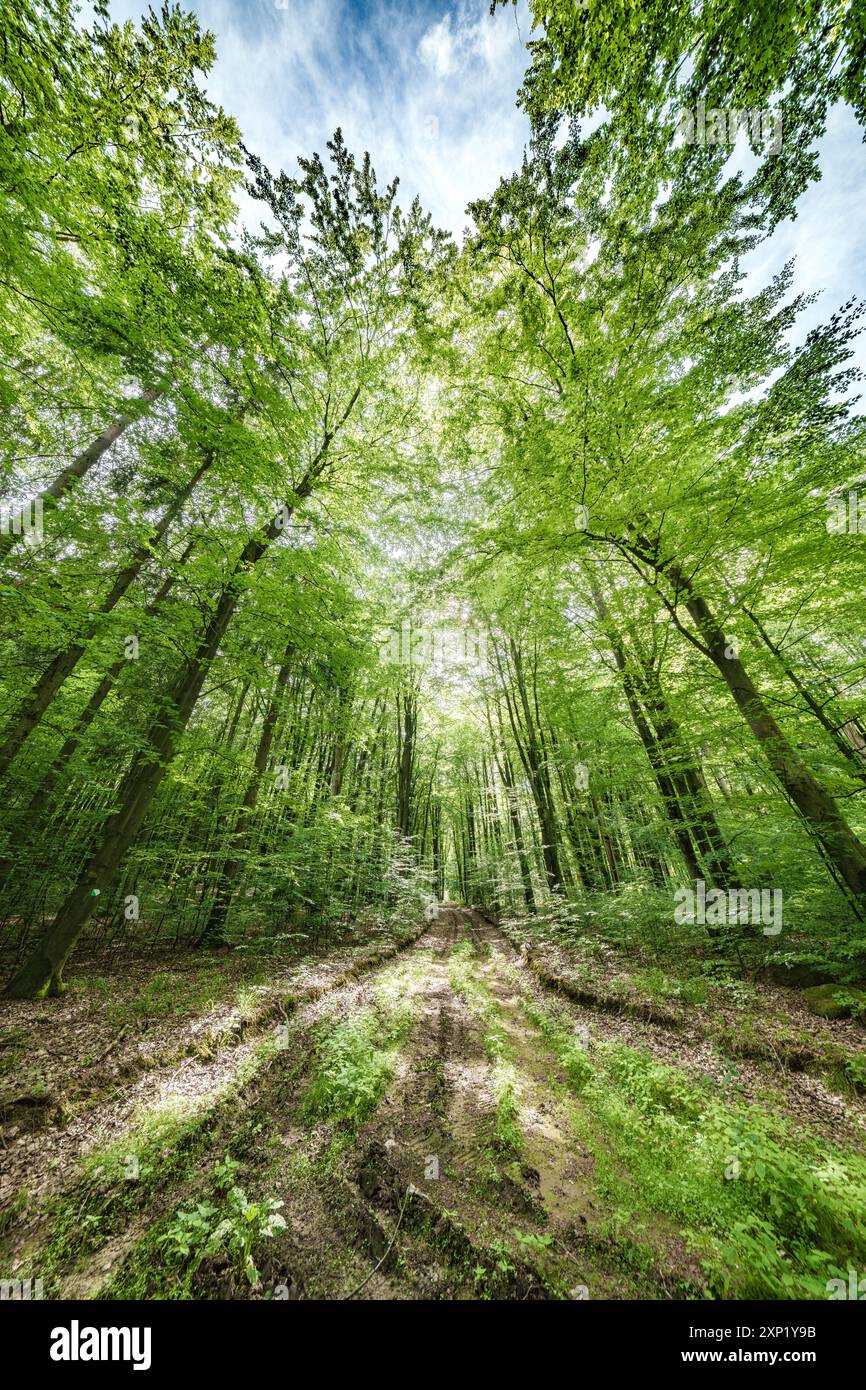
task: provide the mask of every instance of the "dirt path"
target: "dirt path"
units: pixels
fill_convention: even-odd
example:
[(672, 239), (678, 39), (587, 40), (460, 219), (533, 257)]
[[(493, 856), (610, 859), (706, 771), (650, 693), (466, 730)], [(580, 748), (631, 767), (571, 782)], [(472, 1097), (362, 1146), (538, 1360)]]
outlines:
[[(349, 978), (342, 960), (323, 972), (287, 1016), (212, 1056), (191, 1055), (137, 1076), (81, 1111), (37, 1147), (30, 1196), (20, 1196), (7, 1215), (1, 1255), (12, 1277), (45, 1279), (47, 1296), (112, 1297), (556, 1299), (702, 1297), (708, 1293), (704, 1269), (672, 1201), (644, 1202), (581, 1093), (596, 1030), (609, 1037), (616, 1022), (545, 988), (507, 937), (470, 908), (445, 907), (435, 923), (398, 953)], [(675, 1088), (660, 1103), (668, 1119), (689, 1111), (692, 1099)], [(669, 1084), (642, 1073), (628, 1083), (628, 1103), (642, 1104), (643, 1089)]]

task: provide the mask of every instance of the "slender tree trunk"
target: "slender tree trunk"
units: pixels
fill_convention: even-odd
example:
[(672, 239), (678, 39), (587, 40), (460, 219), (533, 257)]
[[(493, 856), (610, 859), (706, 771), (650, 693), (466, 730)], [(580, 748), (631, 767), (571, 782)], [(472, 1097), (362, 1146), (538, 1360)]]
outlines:
[(510, 646), (513, 674), (519, 706), (512, 700), (507, 676), (496, 653), (506, 708), (515, 742), (529, 782), (539, 822), (541, 837), (541, 851), (548, 888), (555, 893), (562, 886), (562, 874), (558, 852), (558, 829), (552, 802), (551, 788), (527, 691), (522, 655), (517, 643), (512, 640)]
[[(99, 622), (92, 620), (84, 637), (57, 654), (38, 680), (26, 702), (8, 728), (0, 749), (0, 778), (4, 775), (26, 741), (35, 730), (52, 702), (87, 650), (88, 644), (98, 630)], [(118, 573), (110, 590), (97, 610), (97, 618), (103, 618), (112, 612), (140, 574), (154, 547), (159, 544), (200, 480), (211, 466), (214, 456), (211, 451), (165, 510), (147, 541), (136, 550), (127, 565)]]
[[(105, 428), (38, 496), (36, 500), (44, 508), (49, 509), (57, 504), (75, 484), (85, 476), (130, 425), (134, 424), (146, 411), (139, 410), (133, 413), (121, 415)], [(165, 393), (166, 387), (148, 389), (134, 404), (147, 407)], [(8, 553), (20, 537), (7, 532), (0, 536), (0, 557)]]
[(411, 833), (412, 813), (412, 791), (417, 725), (417, 704), (414, 692), (397, 695), (397, 745), (398, 749), (397, 772), (398, 777), (397, 800), (397, 832), (407, 839)]
[(594, 575), (587, 573), (593, 603), (623, 682), (624, 693), (635, 728), (647, 754), (673, 833), (691, 879), (698, 880), (703, 874), (696, 845), (677, 793), (675, 782), (668, 766), (661, 740), (652, 726), (642, 701), (643, 685), (633, 665), (628, 659), (622, 642), (610, 616), (607, 603)]
[(642, 659), (642, 688), (646, 707), (668, 767), (692, 837), (712, 879), (726, 886), (739, 886), (738, 872), (718, 823), (702, 769), (696, 765), (694, 753), (689, 749), (661, 689), (657, 673)]
[(262, 780), (268, 766), (275, 728), (289, 676), (294, 644), (289, 642), (264, 719), (255, 757), (253, 772), (227, 841), (229, 852), (216, 887), (209, 917), (200, 938), (199, 946), (212, 947), (224, 944), (225, 925), (239, 873), (243, 865), (243, 853), (252, 815), (255, 809)]

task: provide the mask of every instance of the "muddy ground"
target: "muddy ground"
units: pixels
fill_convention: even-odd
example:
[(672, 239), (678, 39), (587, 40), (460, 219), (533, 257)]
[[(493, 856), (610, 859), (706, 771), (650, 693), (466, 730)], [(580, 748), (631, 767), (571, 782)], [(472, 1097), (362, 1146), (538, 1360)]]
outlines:
[[(728, 1074), (717, 1035), (664, 1009), (615, 1008), (602, 992), (576, 988), (563, 961), (527, 948), (470, 908), (445, 907), (435, 923), (407, 930), (400, 940), (300, 964), (233, 1000), (223, 1000), (147, 1030), (136, 1017), (95, 1011), (89, 1066), (76, 1061), (75, 1039), (94, 1011), (85, 999), (2, 1005), (2, 1038), (37, 1037), (54, 1069), (41, 1092), (26, 1069), (17, 1085), (7, 1074), (0, 1123), (3, 1277), (43, 1278), (45, 1297), (465, 1299), (701, 1298), (708, 1292), (701, 1260), (675, 1222), (657, 1214), (651, 1222), (613, 1210), (596, 1178), (597, 1151), (588, 1143), (561, 1054), (547, 1044), (534, 1007), (589, 1053), (602, 1040), (622, 1041), (715, 1086)], [(839, 1093), (819, 1075), (754, 1049), (737, 1060), (737, 1093), (745, 1100), (767, 1093), (791, 1123), (862, 1153), (866, 1131), (863, 1097)], [(237, 1219), (228, 1234), (213, 1233), (226, 1213)], [(850, 1047), (849, 1023), (838, 1034)]]

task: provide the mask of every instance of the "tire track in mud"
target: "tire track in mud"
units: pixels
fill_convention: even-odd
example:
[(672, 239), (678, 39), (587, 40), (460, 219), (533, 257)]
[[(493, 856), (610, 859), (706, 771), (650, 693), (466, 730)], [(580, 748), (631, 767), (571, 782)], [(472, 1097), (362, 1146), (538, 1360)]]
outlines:
[[(224, 1145), (233, 1112), (242, 1113), (256, 1106), (256, 1095), (281, 1085), (287, 1072), (303, 1078), (313, 1051), (309, 1030), (330, 1013), (338, 1015), (357, 1007), (382, 969), (418, 944), (426, 929), (422, 927), (407, 941), (348, 960), (340, 953), (329, 963), (322, 963), (289, 993), (273, 999), (243, 1026), (220, 1030), (205, 1049), (174, 1056), (171, 1062), (130, 1078), (115, 1094), (77, 1112), (64, 1127), (49, 1128), (27, 1138), (27, 1150), (18, 1161), (19, 1181), (39, 1181), (27, 1194), (19, 1214), (10, 1200), (0, 1239), (0, 1255), (14, 1272), (31, 1250), (38, 1250), (51, 1226), (56, 1201), (69, 1197), (80, 1202), (83, 1212), (91, 1196), (107, 1196), (106, 1174), (87, 1168), (94, 1151), (122, 1146), (128, 1134), (128, 1160), (136, 1160), (141, 1141), (135, 1125), (143, 1116), (164, 1113), (167, 1118), (188, 1116), (206, 1133), (215, 1132)], [(90, 1296), (100, 1289), (148, 1227), (147, 1210), (165, 1204), (161, 1184), (152, 1190), (142, 1184), (142, 1207), (131, 1212), (128, 1232), (108, 1230), (109, 1239), (88, 1254), (83, 1273), (77, 1270), (60, 1290), (65, 1297)], [(138, 1179), (132, 1178), (122, 1186), (131, 1194)], [(7, 1177), (11, 1169), (8, 1149), (3, 1159)], [(111, 1248), (111, 1259), (100, 1259), (103, 1248)], [(273, 1050), (260, 1057), (259, 1050), (275, 1043)], [(291, 1059), (301, 1052), (300, 1064), (291, 1065)]]
[[(399, 1073), (371, 1119), (361, 1128), (341, 1164), (342, 1188), (361, 1197), (383, 1234), (394, 1241), (386, 1270), (403, 1285), (399, 1296), (419, 1298), (509, 1298), (664, 1297), (672, 1281), (658, 1269), (648, 1281), (620, 1268), (615, 1243), (598, 1231), (605, 1214), (596, 1198), (592, 1160), (570, 1132), (567, 1102), (552, 1082), (560, 1066), (533, 1028), (523, 1018), (508, 970), (520, 970), (517, 953), (502, 935), (469, 909), (446, 908), (422, 945), (431, 958), (416, 998), (416, 1016)], [(456, 946), (467, 940), (475, 951), (467, 970), (488, 993), (516, 1075), (521, 1139), (519, 1152), (502, 1151), (495, 1140), (495, 1067), (485, 1038), (485, 1020), (455, 988), (449, 975)]]
[(51, 1122), (37, 1131), (5, 1132), (0, 1121), (0, 1143), (3, 1153), (0, 1194), (5, 1202), (13, 1202), (16, 1186), (26, 1186), (32, 1195), (44, 1199), (68, 1185), (70, 1175), (92, 1150), (121, 1136), (138, 1114), (150, 1107), (219, 1099), (268, 1036), (304, 1019), (306, 1009), (333, 993), (351, 987), (413, 946), (423, 933), (423, 928), (404, 942), (351, 955), (339, 951), (330, 960), (300, 967), (277, 989), (272, 990), (250, 1015), (223, 1006), (216, 1011), (217, 1021), (206, 1018), (190, 1025), (184, 1043), (151, 1057), (133, 1057), (123, 1074), (112, 1078), (110, 1086), (93, 1084), (91, 1091), (76, 1095), (73, 1110), (54, 1112)]

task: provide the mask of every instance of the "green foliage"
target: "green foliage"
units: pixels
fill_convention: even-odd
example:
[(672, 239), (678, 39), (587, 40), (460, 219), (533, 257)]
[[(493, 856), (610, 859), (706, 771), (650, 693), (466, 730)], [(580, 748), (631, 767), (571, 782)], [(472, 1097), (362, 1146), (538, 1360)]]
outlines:
[(411, 1011), (404, 994), (405, 978), (399, 970), (384, 977), (378, 988), (377, 1007), (361, 1010), (343, 1022), (326, 1030), (317, 1046), (314, 1074), (305, 1098), (305, 1112), (310, 1119), (329, 1120), (344, 1127), (350, 1136), (377, 1106), (392, 1076), (400, 1048), (411, 1022)]
[(160, 1241), (170, 1258), (195, 1269), (205, 1257), (226, 1252), (252, 1285), (260, 1278), (251, 1255), (255, 1245), (263, 1239), (272, 1237), (287, 1224), (279, 1210), (284, 1203), (270, 1198), (250, 1201), (243, 1190), (234, 1181), (239, 1165), (228, 1156), (214, 1167), (215, 1189), (222, 1194), (218, 1205), (206, 1202), (199, 1203), (192, 1211), (178, 1211)]
[(861, 1094), (866, 1093), (866, 1056), (860, 1053), (853, 1053), (846, 1056), (842, 1065), (844, 1078), (852, 1090)]
[[(209, 1009), (232, 985), (223, 950), (279, 968), (340, 944), (350, 962), (411, 935), (447, 892), (486, 907), (526, 947), (569, 951), (576, 981), (614, 1008), (648, 1000), (700, 1009), (716, 986), (738, 1009), (736, 1044), (749, 1043), (758, 1001), (745, 981), (766, 966), (814, 970), (827, 1018), (864, 1016), (866, 881), (861, 535), (827, 522), (861, 486), (866, 427), (855, 409), (852, 351), (864, 310), (853, 299), (802, 333), (814, 293), (795, 293), (793, 264), (756, 286), (743, 267), (819, 172), (815, 151), (831, 103), (845, 99), (863, 122), (864, 8), (837, 0), (761, 5), (530, 0), (535, 27), (523, 99), (534, 121), (522, 166), (469, 206), (474, 226), (458, 248), (348, 148), (341, 132), (286, 170), (269, 170), (204, 90), (217, 48), (195, 16), (170, 5), (121, 26), (99, 2), (85, 25), (69, 0), (0, 0), (0, 435), (5, 500), (39, 503), (39, 535), (0, 534), (0, 729), (2, 920), (12, 996), (51, 1001), (81, 935), (91, 947), (200, 946), (209, 953), (200, 971), (161, 970), (129, 1001), (108, 1002), (108, 1021), (125, 1027)], [(815, 1296), (840, 1259), (865, 1260), (863, 1163), (742, 1104), (739, 1079), (729, 1071), (720, 1094), (628, 1047), (588, 1046), (534, 1003), (523, 1006), (558, 1060), (615, 1209), (665, 1215), (690, 1233), (717, 1295)], [(304, 1113), (349, 1141), (383, 1098), (411, 1022), (411, 970), (386, 975), (372, 1002), (321, 1028)], [(278, 1201), (249, 1199), (230, 1158), (215, 1169), (215, 1195), (178, 1211), (158, 1239), (186, 1281), (204, 1258), (222, 1252), (254, 1283), (254, 1245), (282, 1228)], [(496, 1003), (463, 942), (448, 969), (482, 1036), (494, 1094), (485, 1160), (522, 1151), (520, 1077)], [(694, 104), (767, 109), (782, 126), (778, 156), (762, 126), (751, 137), (759, 168), (748, 181), (726, 168), (727, 148), (676, 143), (673, 125)], [(128, 1155), (117, 1145), (91, 1159), (117, 1189), (59, 1207), (46, 1267), (52, 1276), (77, 1240), (86, 1254), (139, 1200), (122, 1179)], [(136, 1136), (147, 1187), (188, 1172), (205, 1121), (159, 1115)], [(697, 884), (726, 893), (781, 893), (785, 923), (678, 921), (676, 899)], [(485, 660), (424, 666), (413, 638), (440, 619), (484, 637)], [(853, 1091), (866, 1085), (862, 1058), (839, 1048), (827, 1062)], [(265, 226), (235, 229), (240, 187), (259, 204)], [(86, 1012), (112, 989), (86, 960)], [(605, 107), (605, 121), (586, 139), (573, 118)], [(16, 1068), (25, 1059), (15, 1030), (2, 1039)], [(405, 624), (410, 651), (389, 659)]]
[(356, 1017), (327, 1035), (319, 1047), (316, 1076), (308, 1092), (306, 1104), (308, 1114), (312, 1117), (349, 1121), (352, 1126), (358, 1126), (376, 1106), (392, 1073), (394, 1061), (393, 1052), (378, 1046), (379, 1022), (374, 1013)]
[[(606, 151), (611, 137), (651, 161), (657, 177), (690, 152), (696, 161), (722, 161), (731, 150), (726, 137), (721, 150), (704, 147), (671, 149), (678, 116), (702, 103), (725, 111), (772, 110), (782, 129), (744, 123), (752, 148), (765, 156), (755, 184), (768, 200), (774, 219), (790, 214), (803, 188), (820, 174), (815, 145), (824, 132), (829, 108), (840, 100), (851, 104), (861, 124), (866, 123), (863, 65), (864, 20), (861, 9), (842, 0), (820, 0), (808, 5), (792, 0), (757, 6), (745, 0), (678, 0), (674, 3), (586, 0), (529, 0), (535, 30), (529, 44), (532, 60), (520, 97), (537, 121), (550, 111), (574, 110), (581, 117), (605, 107), (612, 115), (612, 131), (600, 143)], [(510, 0), (492, 0), (491, 11)]]
[(633, 973), (632, 980), (641, 991), (660, 1001), (671, 1000), (679, 1000), (690, 1006), (700, 1005), (706, 1002), (707, 990), (705, 981), (698, 977), (679, 979), (672, 978), (656, 967)]
[(736, 1098), (734, 1086), (724, 1086), (724, 1099), (683, 1072), (658, 1062), (648, 1053), (618, 1044), (603, 1043), (577, 1053), (581, 1065), (574, 1072), (575, 1040), (548, 1011), (524, 999), (523, 1009), (560, 1060), (580, 1104), (573, 1113), (577, 1134), (593, 1149), (602, 1190), (623, 1211), (651, 1228), (660, 1213), (680, 1224), (702, 1260), (715, 1297), (790, 1298), (826, 1297), (826, 1281), (845, 1258), (856, 1268), (866, 1253), (866, 1166), (861, 1155), (834, 1149), (814, 1135), (794, 1134), (781, 1119)]

